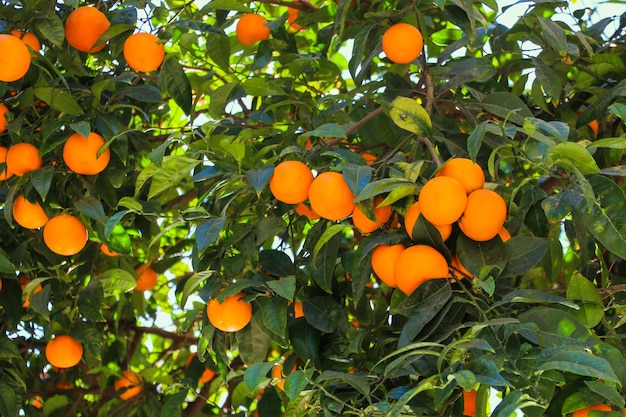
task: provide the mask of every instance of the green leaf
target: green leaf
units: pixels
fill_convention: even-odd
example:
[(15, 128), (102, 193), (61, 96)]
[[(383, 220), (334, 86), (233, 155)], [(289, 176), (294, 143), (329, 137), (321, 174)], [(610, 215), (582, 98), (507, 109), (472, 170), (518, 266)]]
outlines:
[[(379, 195), (393, 191), (399, 188), (405, 188), (409, 190), (413, 190), (412, 194), (417, 195), (419, 191), (419, 186), (415, 183), (402, 178), (385, 178), (368, 183), (358, 195), (356, 195), (354, 202), (357, 203), (361, 201), (367, 200)], [(412, 195), (404, 193), (407, 195)]]
[(284, 276), (282, 279), (269, 281), (266, 283), (269, 288), (281, 297), (290, 301), (293, 301), (295, 293), (296, 287), (296, 280), (295, 276), (291, 275), (289, 276)]
[(467, 145), (469, 156), (472, 161), (476, 161), (476, 159), (480, 149), (485, 136), (488, 121), (484, 121), (479, 124), (476, 127), (472, 132), (467, 139)]
[(81, 115), (84, 113), (82, 108), (73, 96), (62, 89), (49, 87), (35, 87), (33, 90), (36, 97), (37, 97), (55, 110), (73, 115)]
[(44, 416), (48, 417), (55, 415), (55, 411), (67, 407), (69, 403), (69, 397), (62, 395), (54, 395), (53, 397), (47, 398), (44, 403), (43, 410)]
[(286, 337), (287, 325), (287, 315), (288, 301), (283, 298), (271, 297), (273, 298), (263, 297), (258, 297), (256, 300), (260, 307), (262, 314), (263, 321), (266, 327), (275, 334), (282, 338)]
[(622, 137), (617, 138), (605, 138), (596, 140), (587, 146), (587, 149), (599, 148), (622, 149), (626, 149), (626, 138)]
[(348, 323), (345, 313), (341, 306), (334, 300), (331, 297), (319, 296), (303, 300), (303, 309), (307, 322), (316, 329), (324, 333), (333, 333), (339, 327), (346, 328)]
[(285, 91), (277, 84), (275, 82), (269, 81), (260, 77), (255, 77), (247, 80), (243, 83), (243, 87), (246, 94), (253, 96), (260, 96), (262, 97), (267, 96), (286, 95)]
[(567, 40), (565, 32), (563, 28), (553, 21), (540, 16), (537, 16), (542, 32), (547, 44), (557, 52), (561, 56), (566, 56), (568, 51)]
[(191, 85), (182, 66), (174, 54), (168, 54), (161, 66), (159, 78), (159, 85), (161, 89), (169, 94), (176, 103), (186, 114), (190, 114), (192, 109), (192, 94)]
[(600, 172), (600, 170), (593, 157), (585, 147), (575, 142), (566, 142), (564, 143), (560, 143), (549, 149), (546, 155), (546, 159), (551, 162), (558, 165), (563, 165), (566, 169), (573, 165), (584, 174), (592, 174)]
[(332, 288), (333, 274), (337, 261), (338, 253), (342, 235), (336, 234), (322, 246), (316, 254), (312, 263), (311, 274), (313, 280), (320, 288), (328, 293), (332, 293)]
[(426, 111), (415, 99), (399, 96), (394, 99), (391, 105), (390, 116), (394, 123), (401, 128), (421, 136), (431, 136), (432, 132), (432, 122), (429, 115)]
[(558, 102), (560, 99), (562, 88), (561, 82), (559, 76), (547, 65), (541, 60), (536, 58), (532, 58), (533, 65), (535, 68), (535, 74), (545, 92), (553, 101)]
[(161, 417), (180, 417), (182, 414), (182, 405), (184, 402), (187, 395), (187, 389), (180, 389), (179, 391), (173, 394), (167, 393), (169, 394), (164, 395), (164, 401), (163, 405), (161, 409)]
[(560, 304), (577, 310), (578, 305), (563, 297), (557, 295), (542, 291), (531, 289), (520, 289), (509, 292), (502, 297), (502, 302), (507, 303), (525, 303), (530, 304), (534, 303), (547, 304)]
[(518, 125), (523, 126), (525, 117), (533, 117), (533, 115), (526, 105), (519, 97), (507, 92), (495, 92), (485, 97), (481, 103), (482, 107), (487, 111), (503, 119), (507, 119)]
[(586, 326), (581, 323), (570, 314), (560, 309), (547, 307), (539, 307), (520, 314), (519, 319), (521, 323), (533, 323), (537, 325), (542, 332), (546, 346), (561, 346), (565, 340), (570, 343), (583, 342), (588, 342), (594, 340), (594, 337)]
[(314, 258), (314, 264), (321, 249), (332, 239), (340, 233), (347, 229), (350, 229), (350, 226), (343, 224), (336, 224), (326, 229), (317, 242), (314, 248), (313, 254)]
[(458, 239), (457, 244), (457, 252), (462, 265), (475, 277), (479, 277), (482, 270), (487, 267), (495, 277), (498, 277), (505, 268), (507, 261), (507, 255), (502, 242), (496, 238), (483, 242), (477, 242), (461, 234)]
[(259, 254), (259, 263), (262, 269), (273, 275), (280, 277), (284, 277), (292, 275), (296, 272), (294, 264), (291, 258), (283, 251), (271, 249), (261, 250)]
[(285, 392), (290, 400), (294, 401), (306, 387), (308, 384), (308, 378), (310, 378), (313, 372), (313, 369), (308, 369), (306, 372), (301, 370), (297, 370), (289, 374), (286, 378), (284, 388)]
[(0, 413), (5, 416), (18, 416), (18, 411), (22, 406), (21, 396), (18, 396), (12, 388), (7, 384), (3, 382), (0, 382)]
[(132, 99), (136, 100), (140, 102), (151, 103), (160, 103), (164, 100), (161, 95), (161, 91), (155, 86), (151, 85), (135, 85), (123, 88), (118, 92)]
[(620, 103), (613, 103), (608, 107), (608, 111), (622, 120), (626, 120), (626, 104)]
[(122, 269), (109, 269), (96, 277), (102, 286), (105, 297), (116, 294), (120, 292), (125, 292), (130, 290), (136, 286), (136, 278), (129, 272)]
[(471, 360), (467, 365), (468, 370), (474, 373), (478, 382), (479, 383), (497, 387), (502, 387), (511, 386), (510, 382), (503, 378), (501, 374), (498, 371), (495, 363), (490, 360), (482, 358), (477, 358)]
[(258, 169), (254, 169), (246, 171), (246, 175), (248, 182), (252, 185), (256, 192), (258, 197), (269, 182), (272, 176), (275, 168), (271, 165), (263, 168)]
[(370, 166), (361, 166), (348, 163), (344, 165), (342, 172), (344, 177), (344, 178), (350, 189), (355, 196), (359, 194), (362, 191), (372, 178), (373, 170)]
[(215, 271), (210, 270), (198, 272), (187, 279), (184, 285), (181, 298), (181, 302), (180, 304), (182, 308), (185, 308), (189, 296), (197, 290), (201, 285), (204, 282), (213, 276), (214, 272)]
[(198, 165), (201, 161), (180, 155), (164, 156), (162, 166), (158, 167), (154, 164), (149, 165), (139, 173), (136, 184), (135, 194), (139, 195), (145, 182), (151, 179), (148, 195), (148, 199), (151, 199), (158, 195), (179, 185), (182, 180), (186, 178), (190, 178), (190, 173), (193, 168)]
[(578, 272), (574, 272), (567, 284), (566, 297), (571, 300), (581, 301), (591, 303), (602, 304), (602, 297), (594, 284)]
[(268, 372), (273, 368), (274, 362), (260, 362), (252, 365), (245, 371), (244, 376), (244, 381), (250, 390), (255, 390), (267, 376)]
[(504, 243), (507, 256), (507, 261), (506, 266), (500, 277), (512, 277), (521, 275), (530, 270), (542, 260), (551, 243), (550, 238), (544, 238), (528, 236), (515, 236)]
[(91, 132), (91, 127), (89, 123), (85, 121), (79, 121), (79, 122), (71, 124), (70, 125), (70, 126), (75, 132), (84, 137), (87, 138)]
[(0, 337), (0, 360), (8, 361), (16, 359), (20, 359), (21, 357), (17, 344), (11, 341), (2, 334)]
[(594, 355), (584, 350), (571, 347), (560, 346), (548, 351), (544, 351), (537, 360), (537, 371), (554, 370), (561, 371), (603, 380), (620, 384), (619, 381), (606, 359)]
[(311, 360), (316, 367), (320, 360), (318, 352), (321, 338), (321, 333), (306, 322), (303, 324), (300, 320), (296, 320), (293, 325), (289, 325), (289, 337), (295, 353), (304, 361)]
[(34, 22), (37, 29), (49, 43), (55, 46), (60, 47), (63, 43), (65, 39), (65, 35), (64, 24), (54, 10), (49, 10), (45, 12), (44, 19), (35, 19)]
[(8, 257), (4, 252), (5, 251), (0, 251), (0, 273), (7, 274), (14, 274), (16, 270), (15, 266), (12, 263)]
[(104, 291), (99, 280), (91, 280), (88, 285), (84, 287), (79, 291), (77, 304), (80, 314), (88, 320), (97, 321), (103, 320), (103, 316), (101, 310), (104, 306)]
[(74, 206), (85, 216), (92, 219), (104, 224), (106, 223), (108, 219), (104, 211), (103, 205), (100, 200), (90, 196), (86, 196), (75, 202), (74, 201)]
[(31, 182), (43, 201), (46, 201), (47, 195), (50, 189), (54, 175), (54, 167), (50, 165), (46, 165), (46, 166), (31, 172), (30, 175)]
[(205, 220), (196, 228), (195, 235), (195, 240), (198, 252), (201, 253), (205, 251), (219, 236), (225, 225), (227, 218), (223, 215), (222, 217), (212, 218)]
[(343, 373), (330, 370), (326, 370), (317, 378), (316, 383), (321, 384), (324, 382), (338, 380), (344, 383), (349, 385), (354, 388), (359, 392), (364, 395), (369, 395), (370, 391), (370, 385), (367, 377)]
[[(435, 292), (425, 295), (418, 303), (413, 305), (408, 317), (408, 320), (402, 329), (401, 335), (398, 339), (398, 343), (397, 347), (401, 348), (413, 342), (415, 338), (428, 324), (441, 311), (452, 296), (452, 291), (450, 285), (443, 285), (440, 289)], [(411, 296), (417, 292), (419, 296), (421, 285)]]
[[(267, 357), (267, 353), (270, 345), (270, 341), (263, 331), (260, 329), (255, 320), (252, 320), (251, 323), (235, 334), (240, 356), (244, 363), (249, 366), (258, 363), (263, 363), (262, 361)], [(243, 378), (246, 379), (247, 371)], [(250, 386), (247, 380), (246, 383)]]
[(299, 138), (315, 137), (334, 138), (347, 138), (347, 136), (344, 128), (337, 124), (333, 123), (328, 123), (320, 126), (313, 130), (302, 133)]

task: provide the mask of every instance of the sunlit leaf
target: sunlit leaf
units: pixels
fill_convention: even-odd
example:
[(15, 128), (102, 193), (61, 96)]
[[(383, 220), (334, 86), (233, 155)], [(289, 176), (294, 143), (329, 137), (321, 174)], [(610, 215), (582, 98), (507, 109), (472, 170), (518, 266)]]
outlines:
[(395, 98), (390, 109), (390, 115), (394, 123), (401, 128), (421, 136), (430, 136), (432, 127), (432, 122), (427, 112), (416, 100), (401, 96)]

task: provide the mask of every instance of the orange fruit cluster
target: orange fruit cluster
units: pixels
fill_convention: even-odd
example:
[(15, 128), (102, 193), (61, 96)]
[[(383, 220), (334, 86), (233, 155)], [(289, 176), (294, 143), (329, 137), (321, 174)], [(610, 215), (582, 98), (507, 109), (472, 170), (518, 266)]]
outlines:
[(217, 298), (213, 298), (208, 302), (206, 311), (210, 323), (216, 328), (225, 332), (236, 332), (242, 329), (248, 325), (252, 318), (252, 305), (242, 299), (246, 295), (240, 292), (234, 295), (225, 298), (224, 302), (220, 303)]

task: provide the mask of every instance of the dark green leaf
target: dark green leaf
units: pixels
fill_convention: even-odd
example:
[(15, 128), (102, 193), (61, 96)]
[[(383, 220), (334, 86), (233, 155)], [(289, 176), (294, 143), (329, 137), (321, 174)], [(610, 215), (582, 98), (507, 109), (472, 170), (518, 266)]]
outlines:
[(269, 281), (265, 284), (277, 294), (286, 300), (293, 301), (294, 296), (296, 288), (296, 278), (292, 275), (287, 276), (279, 280)]
[(347, 326), (347, 318), (344, 311), (338, 303), (330, 297), (319, 296), (303, 300), (303, 309), (306, 319), (310, 324), (312, 326), (318, 330), (325, 333), (331, 333), (335, 331), (337, 327), (344, 328)]
[(553, 21), (543, 17), (537, 16), (543, 35), (545, 38), (547, 45), (554, 49), (560, 56), (565, 56), (568, 51), (566, 34), (563, 28)]
[[(419, 333), (444, 307), (452, 295), (451, 287), (448, 285), (444, 285), (439, 290), (424, 297), (419, 303), (414, 304), (407, 321), (403, 328), (396, 347), (401, 348), (411, 343)], [(413, 293), (419, 292), (419, 288)]]
[(104, 292), (101, 283), (96, 280), (91, 280), (88, 285), (81, 289), (78, 294), (78, 301), (77, 303), (79, 311), (83, 317), (88, 320), (97, 321), (103, 320), (103, 316), (101, 310), (104, 306)]
[(295, 266), (289, 255), (282, 251), (271, 249), (261, 250), (259, 254), (259, 262), (262, 269), (275, 276), (282, 277), (286, 277), (295, 274)]
[(250, 390), (255, 390), (258, 385), (267, 377), (267, 375), (274, 365), (273, 362), (260, 362), (252, 365), (245, 371), (244, 376), (244, 381)]
[(535, 68), (535, 73), (537, 78), (541, 83), (542, 88), (553, 101), (558, 102), (562, 91), (561, 81), (557, 74), (547, 65), (541, 60), (536, 58), (532, 58), (533, 65)]
[(320, 288), (329, 293), (332, 293), (332, 288), (333, 273), (336, 265), (340, 242), (342, 237), (341, 234), (334, 234), (320, 249), (316, 243), (316, 254), (312, 263), (311, 274), (314, 281)]
[(104, 211), (104, 209), (100, 200), (90, 196), (86, 196), (81, 199), (75, 202), (74, 201), (74, 205), (81, 213), (87, 217), (97, 221), (105, 225), (108, 219)]
[(187, 114), (191, 114), (192, 104), (192, 92), (190, 83), (182, 66), (175, 55), (167, 55), (161, 67), (159, 79), (160, 88), (169, 94), (179, 107)]
[(257, 301), (260, 307), (264, 324), (268, 329), (283, 339), (286, 335), (287, 325), (287, 315), (288, 301), (283, 298), (271, 297), (273, 298), (262, 297), (258, 297)]
[(497, 387), (501, 387), (510, 386), (511, 384), (499, 373), (495, 363), (487, 359), (477, 358), (470, 361), (467, 365), (467, 369), (474, 373), (476, 379), (479, 383)]
[(329, 124), (324, 124), (311, 131), (306, 132), (299, 135), (300, 138), (313, 137), (336, 138), (347, 138), (347, 136), (344, 128), (337, 124), (333, 123), (327, 123)]
[(339, 380), (340, 381), (351, 386), (364, 395), (369, 395), (370, 391), (370, 386), (367, 377), (348, 374), (334, 371), (330, 370), (326, 370), (318, 377), (316, 382), (320, 384), (327, 381)]
[(531, 289), (519, 289), (506, 294), (502, 298), (503, 303), (525, 303), (530, 304), (534, 303), (547, 304), (560, 304), (575, 309), (579, 308), (577, 304), (572, 302), (566, 298), (557, 295), (542, 291)]
[(50, 189), (54, 175), (54, 167), (50, 165), (47, 165), (39, 169), (31, 172), (30, 175), (31, 182), (43, 201), (46, 201), (47, 195)]
[(269, 182), (272, 176), (275, 168), (271, 165), (268, 166), (260, 169), (255, 169), (246, 171), (246, 175), (248, 182), (252, 185), (256, 192), (258, 197)]
[(45, 13), (44, 19), (35, 19), (36, 28), (45, 38), (51, 44), (58, 47), (62, 45), (65, 39), (65, 32), (63, 23), (57, 14), (52, 10)]
[(289, 326), (289, 337), (295, 353), (304, 361), (311, 360), (316, 367), (320, 360), (318, 352), (321, 338), (321, 333), (315, 329), (302, 319), (294, 321), (294, 324)]
[(500, 277), (512, 277), (521, 275), (528, 271), (541, 261), (550, 245), (551, 240), (547, 238), (534, 237), (528, 236), (515, 236), (508, 240), (504, 245), (508, 259), (505, 268)]
[(134, 85), (121, 89), (120, 93), (140, 102), (153, 103), (159, 103), (163, 101), (160, 90), (156, 86), (150, 85)]
[(3, 335), (0, 338), (0, 360), (8, 361), (16, 359), (20, 359), (21, 357), (17, 344), (11, 341)]
[(555, 370), (572, 373), (597, 379), (618, 383), (619, 381), (606, 359), (591, 354), (585, 350), (561, 346), (545, 352), (537, 360), (537, 370), (541, 371), (550, 370)]
[(41, 100), (57, 111), (75, 115), (82, 115), (84, 111), (74, 97), (62, 89), (49, 87), (34, 87), (34, 94)]
[(163, 406), (161, 409), (161, 417), (180, 417), (182, 414), (183, 404), (187, 395), (187, 389), (183, 389), (173, 394), (169, 393), (164, 396), (164, 401)]
[(360, 166), (349, 163), (345, 164), (342, 172), (345, 180), (353, 194), (356, 196), (362, 191), (369, 182), (371, 180), (373, 171), (371, 167), (367, 166)]
[(22, 406), (21, 396), (18, 396), (14, 390), (7, 384), (3, 382), (0, 382), (0, 413), (5, 416), (18, 417), (18, 411)]
[[(291, 401), (295, 400), (299, 396), (302, 391), (308, 385), (307, 372), (300, 370), (296, 370), (288, 375), (285, 381), (285, 385), (284, 386), (285, 392)], [(306, 371), (310, 374), (314, 371), (310, 369)], [(310, 375), (308, 376), (310, 379)]]
[(472, 132), (467, 139), (467, 147), (469, 155), (471, 160), (475, 161), (485, 136), (488, 121), (484, 121), (479, 124), (476, 127)]
[(198, 252), (202, 253), (207, 248), (218, 238), (226, 222), (226, 216), (221, 216), (223, 217), (211, 218), (204, 221), (196, 228), (195, 239)]
[(481, 104), (484, 109), (498, 117), (503, 119), (507, 119), (520, 126), (524, 124), (524, 118), (529, 117), (533, 117), (533, 115), (526, 105), (519, 97), (507, 92), (496, 92), (489, 95), (482, 100)]
[[(254, 364), (261, 363), (266, 359), (270, 343), (269, 339), (256, 323), (256, 320), (252, 320), (250, 324), (246, 326), (241, 330), (235, 333), (240, 356), (246, 365), (250, 366)], [(244, 381), (247, 375), (247, 371), (244, 377)], [(249, 381), (245, 382), (250, 386)]]
[(71, 124), (70, 126), (75, 132), (84, 137), (87, 138), (91, 132), (91, 127), (89, 123), (85, 121), (79, 121), (79, 122)]

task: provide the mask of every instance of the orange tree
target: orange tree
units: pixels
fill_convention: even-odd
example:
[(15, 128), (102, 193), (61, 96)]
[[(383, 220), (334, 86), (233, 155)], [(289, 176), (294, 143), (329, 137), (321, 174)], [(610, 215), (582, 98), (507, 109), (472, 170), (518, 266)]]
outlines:
[(626, 112), (624, 21), (560, 2), (524, 2), (501, 20), (498, 2), (333, 0), (240, 2), (232, 0), (63, 2), (26, 0), (3, 2), (0, 11), (0, 205), (0, 414), (4, 416), (165, 416), (496, 415), (559, 416), (590, 408), (622, 414), (626, 379), (624, 335), (626, 231), (623, 155)]

